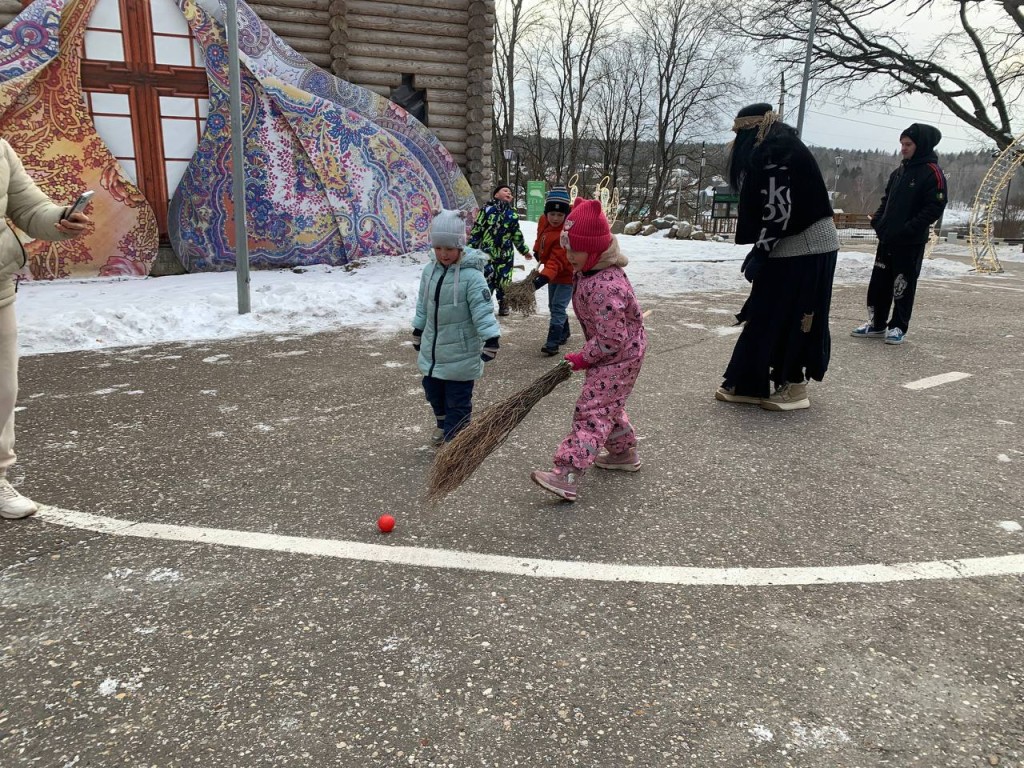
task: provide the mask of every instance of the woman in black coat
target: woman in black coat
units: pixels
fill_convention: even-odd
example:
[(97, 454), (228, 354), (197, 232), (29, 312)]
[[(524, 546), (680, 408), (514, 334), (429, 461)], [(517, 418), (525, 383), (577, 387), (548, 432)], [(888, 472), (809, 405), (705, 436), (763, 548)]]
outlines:
[(768, 410), (784, 411), (808, 408), (807, 379), (821, 381), (828, 367), (831, 347), (828, 319), (839, 242), (827, 189), (818, 165), (793, 128), (781, 122), (769, 103), (747, 106), (739, 112), (733, 126), (736, 136), (731, 149), (729, 172), (730, 185), (740, 193), (736, 243), (753, 245), (741, 268), (752, 285), (750, 295), (737, 318), (745, 324), (715, 397), (724, 402), (757, 404)]

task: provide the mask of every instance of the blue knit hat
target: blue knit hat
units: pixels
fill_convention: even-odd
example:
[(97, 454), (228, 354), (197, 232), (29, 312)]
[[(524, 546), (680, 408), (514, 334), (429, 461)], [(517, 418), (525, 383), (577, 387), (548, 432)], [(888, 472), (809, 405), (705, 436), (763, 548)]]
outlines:
[(571, 203), (568, 190), (562, 186), (554, 186), (547, 195), (544, 208), (544, 213), (555, 212), (562, 213), (568, 215), (571, 209)]

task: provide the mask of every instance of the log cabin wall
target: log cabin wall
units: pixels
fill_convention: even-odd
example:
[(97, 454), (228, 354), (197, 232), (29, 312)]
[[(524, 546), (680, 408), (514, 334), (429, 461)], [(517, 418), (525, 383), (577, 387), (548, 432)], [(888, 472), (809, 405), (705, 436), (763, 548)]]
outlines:
[[(492, 80), (493, 32), (495, 17), (494, 0), (276, 0), (248, 0), (250, 6), (278, 35), (310, 61), (359, 86), (388, 97), (403, 84), (403, 75), (410, 75), (412, 87), (425, 93), (426, 123), (462, 168), (479, 199), (488, 198), (493, 182), (491, 155), (493, 123)], [(5, 25), (23, 9), (23, 0), (0, 0), (0, 26)]]
[(493, 29), (495, 19), (494, 0), (330, 0), (330, 70), (346, 80), (388, 97), (403, 84), (403, 75), (410, 76), (413, 89), (422, 90), (426, 101), (426, 124), (442, 142), (462, 168), (480, 199), (488, 197), (493, 179), (491, 166)]
[(0, 27), (5, 26), (24, 9), (21, 0), (0, 0)]

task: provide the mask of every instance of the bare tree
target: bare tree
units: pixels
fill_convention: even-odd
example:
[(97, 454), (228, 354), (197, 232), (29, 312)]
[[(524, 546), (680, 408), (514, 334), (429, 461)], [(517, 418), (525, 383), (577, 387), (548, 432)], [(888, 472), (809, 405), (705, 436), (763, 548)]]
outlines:
[(614, 23), (619, 12), (619, 3), (614, 0), (557, 0), (554, 11), (558, 45), (558, 60), (554, 63), (555, 92), (566, 117), (569, 143), (566, 175), (577, 173), (579, 156), (585, 131), (583, 120), (587, 108), (588, 98), (594, 85), (595, 64), (599, 51), (611, 43)]
[(524, 10), (524, 0), (503, 0), (498, 6), (495, 22), (494, 41), (494, 111), (495, 139), (492, 143), (494, 168), (504, 168), (503, 149), (512, 147), (516, 118), (516, 82), (522, 73), (520, 61), (517, 55), (538, 20), (538, 13)]
[(639, 147), (643, 134), (649, 130), (652, 120), (646, 97), (649, 71), (648, 54), (639, 35), (632, 35), (600, 53), (596, 62), (596, 74), (589, 117), (593, 126), (594, 142), (604, 174), (610, 175), (612, 185), (620, 188), (621, 201), (628, 211), (639, 206), (632, 185), (623, 184), (635, 175)]
[(727, 10), (715, 0), (642, 0), (638, 8), (650, 22), (641, 27), (650, 56), (654, 121), (654, 158), (652, 199), (656, 208), (661, 208), (667, 182), (682, 156), (683, 144), (696, 136), (706, 135), (719, 126), (722, 117), (718, 105), (723, 102), (741, 85), (739, 66), (743, 58), (742, 43), (734, 37), (722, 34), (720, 20)]
[[(914, 93), (923, 93), (937, 100), (966, 124), (993, 140), (1002, 149), (1013, 140), (1014, 109), (1024, 91), (1024, 63), (1021, 52), (1024, 41), (1024, 19), (1020, 0), (1003, 0), (993, 3), (976, 0), (953, 0), (943, 33), (929, 37), (890, 31), (893, 15), (901, 12), (923, 30), (927, 14), (944, 14), (949, 7), (932, 0), (819, 0), (819, 13), (814, 40), (812, 73), (817, 82), (848, 89), (865, 81), (877, 86), (876, 96), (862, 101), (883, 103)], [(795, 11), (789, 0), (757, 0), (737, 28), (764, 44), (772, 54), (793, 67), (802, 64), (808, 33), (809, 17)]]

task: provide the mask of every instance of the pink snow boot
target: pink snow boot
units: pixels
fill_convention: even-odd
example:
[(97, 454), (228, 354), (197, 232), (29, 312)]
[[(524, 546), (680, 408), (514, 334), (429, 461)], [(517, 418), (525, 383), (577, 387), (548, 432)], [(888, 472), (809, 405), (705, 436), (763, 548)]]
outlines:
[(538, 485), (563, 499), (571, 502), (576, 500), (578, 487), (583, 473), (573, 468), (557, 467), (550, 471), (535, 471), (531, 473), (531, 479)]
[(635, 447), (619, 454), (610, 454), (606, 449), (602, 449), (595, 461), (595, 466), (608, 470), (619, 470), (631, 472), (638, 471), (642, 465)]

